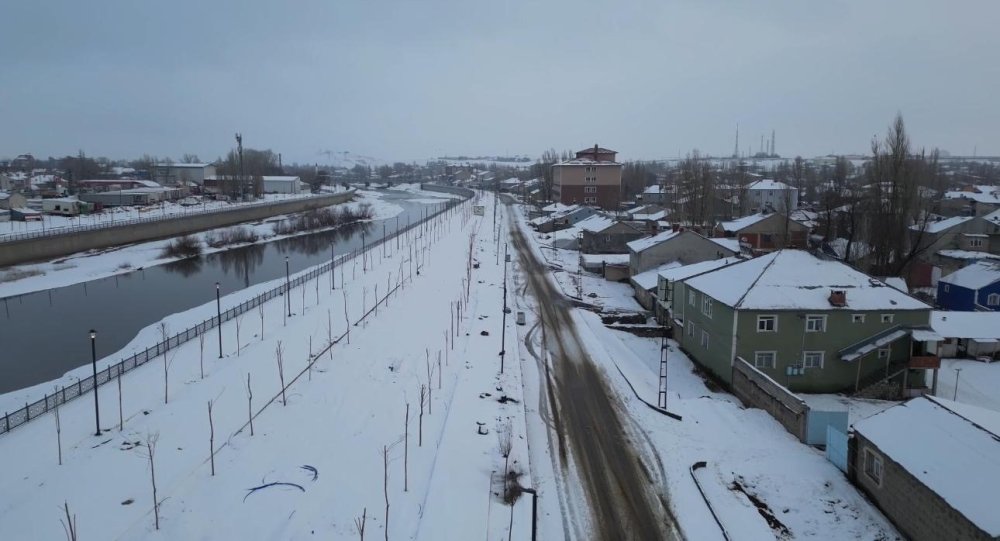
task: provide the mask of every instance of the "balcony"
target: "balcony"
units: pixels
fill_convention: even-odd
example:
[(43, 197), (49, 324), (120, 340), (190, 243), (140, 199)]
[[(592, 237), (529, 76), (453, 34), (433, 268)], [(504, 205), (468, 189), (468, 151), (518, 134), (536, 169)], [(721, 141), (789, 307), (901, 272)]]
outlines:
[(908, 365), (909, 368), (914, 369), (939, 369), (941, 365), (940, 357), (936, 355), (925, 354), (923, 355), (917, 355), (911, 356)]

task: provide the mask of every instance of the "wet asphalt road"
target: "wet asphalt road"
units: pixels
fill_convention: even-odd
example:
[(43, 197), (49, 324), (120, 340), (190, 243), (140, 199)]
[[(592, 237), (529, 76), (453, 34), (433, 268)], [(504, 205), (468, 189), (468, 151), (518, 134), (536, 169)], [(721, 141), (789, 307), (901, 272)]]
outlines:
[(551, 424), (558, 437), (558, 450), (563, 470), (567, 464), (567, 453), (571, 454), (583, 483), (594, 531), (588, 533), (595, 539), (665, 540), (678, 538), (661, 486), (658, 491), (648, 467), (642, 463), (634, 449), (628, 423), (632, 421), (622, 414), (617, 399), (583, 347), (570, 315), (571, 304), (545, 277), (547, 269), (537, 260), (517, 226), (511, 228), (512, 243), (519, 255), (524, 278), (538, 301), (540, 318), (547, 331), (547, 345), (552, 361), (552, 373), (547, 384), (549, 399), (553, 407)]

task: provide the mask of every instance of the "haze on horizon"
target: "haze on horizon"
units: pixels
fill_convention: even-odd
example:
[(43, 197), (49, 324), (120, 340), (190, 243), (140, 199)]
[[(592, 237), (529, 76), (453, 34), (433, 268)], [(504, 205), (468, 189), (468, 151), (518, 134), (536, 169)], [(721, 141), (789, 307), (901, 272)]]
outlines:
[(871, 136), (884, 133), (896, 112), (902, 112), (915, 148), (940, 148), (959, 155), (1000, 155), (996, 94), (1000, 81), (999, 3), (987, 0), (941, 3), (922, 0), (796, 2), (788, 0), (741, 2), (733, 0), (604, 2), (569, 0), (525, 2), (306, 0), (294, 3), (227, 0), (158, 2), (43, 0), (7, 3), (0, 45), (0, 157), (29, 152), (41, 157), (75, 154), (80, 148), (92, 157), (133, 158), (146, 154), (178, 158), (186, 152), (211, 160), (233, 147), (233, 132), (242, 131), (246, 146), (283, 152), (286, 162), (325, 162), (324, 150), (372, 156), (381, 160), (420, 160), (442, 155), (523, 154), (535, 157), (548, 148), (573, 149), (598, 143), (618, 150), (625, 159), (673, 158), (696, 148), (713, 155), (731, 155), (736, 124), (740, 126), (741, 151), (757, 152), (760, 138), (776, 131), (776, 151), (784, 156), (867, 152)]

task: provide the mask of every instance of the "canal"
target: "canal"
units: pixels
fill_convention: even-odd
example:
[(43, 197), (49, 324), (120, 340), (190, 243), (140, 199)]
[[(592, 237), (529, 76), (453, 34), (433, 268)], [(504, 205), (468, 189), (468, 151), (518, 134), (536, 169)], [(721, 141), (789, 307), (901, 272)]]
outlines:
[(6, 298), (0, 301), (0, 394), (34, 385), (60, 377), (68, 371), (90, 362), (89, 329), (98, 329), (97, 358), (112, 354), (123, 348), (144, 328), (171, 314), (184, 311), (214, 300), (216, 281), (224, 294), (284, 276), (287, 255), (292, 273), (329, 261), (332, 249), (341, 254), (361, 247), (363, 234), (370, 241), (393, 232), (421, 219), (424, 213), (439, 208), (426, 197), (402, 192), (384, 191), (381, 198), (404, 209), (399, 215), (392, 218), (241, 247), (82, 283)]

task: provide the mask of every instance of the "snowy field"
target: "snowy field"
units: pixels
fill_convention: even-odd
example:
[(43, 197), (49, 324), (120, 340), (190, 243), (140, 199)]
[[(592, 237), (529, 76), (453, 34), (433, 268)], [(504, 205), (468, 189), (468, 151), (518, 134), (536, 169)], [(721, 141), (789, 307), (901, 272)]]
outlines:
[[(203, 349), (196, 339), (125, 375), (122, 381), (123, 428), (119, 430), (118, 391), (114, 384), (99, 388), (102, 434), (95, 437), (93, 403), (87, 396), (62, 406), (58, 418), (50, 413), (0, 438), (0, 455), (11, 465), (0, 472), (0, 539), (61, 539), (60, 511), (64, 501), (76, 517), (79, 539), (352, 539), (363, 516), (367, 538), (420, 539), (487, 539), (528, 538), (531, 498), (524, 494), (512, 508), (501, 501), (504, 433), (510, 433), (509, 464), (518, 471), (529, 471), (517, 355), (509, 354), (507, 371), (498, 376), (503, 266), (493, 263), (495, 245), (467, 204), (406, 238), (404, 251), (372, 249), (367, 272), (361, 261), (340, 267), (337, 290), (330, 290), (327, 277), (305, 285), (304, 304), (298, 290), (267, 303), (262, 318), (249, 314), (222, 327), (223, 358), (218, 358), (216, 331), (209, 333)], [(213, 313), (211, 303), (167, 319), (170, 328), (185, 327)], [(402, 287), (359, 325), (354, 324), (389, 284)], [(156, 533), (151, 479), (155, 470), (160, 531)], [(228, 306), (254, 293), (243, 291), (222, 300)], [(155, 340), (157, 330), (150, 326), (136, 340)], [(348, 330), (349, 334), (320, 356), (315, 355)], [(248, 411), (257, 412), (271, 401), (247, 428)], [(421, 388), (429, 393), (421, 416)], [(513, 322), (509, 319), (508, 341), (514, 340)], [(247, 393), (247, 377), (254, 392), (251, 405)], [(292, 316), (287, 318), (285, 300), (291, 301)], [(288, 386), (283, 398), (279, 372)], [(470, 252), (480, 268), (469, 268)], [(155, 450), (152, 470), (149, 449)]]
[(580, 269), (580, 251), (555, 248), (548, 244), (543, 235), (529, 229), (525, 229), (525, 234), (533, 239), (539, 249), (535, 252), (540, 255), (540, 259), (548, 264), (559, 287), (567, 296), (578, 299), (609, 312), (627, 312), (644, 311), (634, 298), (633, 289), (629, 284), (607, 281), (602, 276)]
[[(106, 208), (103, 212), (72, 217), (42, 214), (42, 220), (26, 222), (18, 221), (0, 222), (0, 239), (7, 235), (37, 231), (56, 232), (60, 229), (71, 227), (105, 225), (109, 226), (121, 221), (145, 218), (154, 218), (214, 210), (226, 210), (241, 205), (261, 204), (262, 200), (244, 203), (232, 203), (205, 199), (197, 205), (185, 206), (172, 202), (140, 207), (127, 206)], [(263, 202), (274, 202), (313, 197), (309, 192), (299, 194), (263, 194)], [(343, 192), (343, 187), (334, 187), (329, 193)]]
[[(41, 263), (18, 265), (0, 269), (0, 297), (7, 297), (56, 287), (60, 287), (175, 261), (176, 257), (161, 258), (162, 250), (173, 240), (167, 239), (83, 252)], [(226, 227), (194, 234), (203, 244), (203, 255), (228, 249), (235, 246), (216, 248), (209, 247), (204, 241), (215, 232), (237, 227), (246, 227), (258, 233), (260, 243), (317, 232), (313, 231), (286, 235), (274, 235), (273, 223), (286, 219), (289, 215), (277, 215), (262, 221)], [(354, 201), (334, 206), (338, 208), (357, 208), (364, 204), (370, 205), (374, 213), (373, 220), (387, 219), (397, 215), (403, 210), (400, 206), (381, 199), (382, 193), (373, 191), (359, 190)], [(404, 190), (414, 194), (412, 201), (439, 204), (442, 200), (435, 192), (421, 192), (418, 185), (406, 185)], [(449, 194), (439, 194), (445, 198)]]
[[(694, 482), (695, 476), (732, 539), (898, 539), (895, 529), (820, 452), (800, 443), (763, 410), (744, 408), (734, 396), (710, 389), (696, 372), (693, 363), (671, 342), (668, 365), (668, 410), (683, 417), (680, 422), (647, 406), (656, 403), (661, 339), (638, 337), (604, 327), (596, 314), (580, 309), (574, 310), (578, 331), (592, 359), (600, 365), (631, 417), (642, 430), (634, 445), (659, 467), (662, 484), (680, 528), (688, 539), (723, 539), (721, 533)], [(535, 322), (530, 299), (524, 299), (529, 316), (527, 327), (518, 327), (520, 343), (526, 337), (538, 347), (540, 337), (528, 331)], [(529, 400), (528, 433), (545, 431), (532, 414), (543, 408)], [(524, 365), (526, 391), (537, 384), (538, 375), (531, 365)], [(551, 249), (538, 244), (538, 237), (521, 222), (522, 228), (534, 241), (536, 254), (551, 253)], [(707, 466), (692, 473), (692, 464), (704, 461)], [(532, 449), (533, 465), (541, 463), (545, 456), (536, 457)], [(544, 489), (545, 477), (536, 479)], [(562, 536), (542, 535), (543, 540)], [(558, 532), (560, 525), (548, 525)]]

